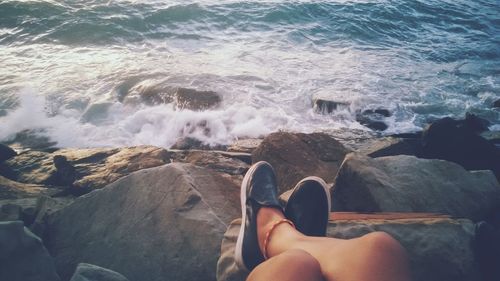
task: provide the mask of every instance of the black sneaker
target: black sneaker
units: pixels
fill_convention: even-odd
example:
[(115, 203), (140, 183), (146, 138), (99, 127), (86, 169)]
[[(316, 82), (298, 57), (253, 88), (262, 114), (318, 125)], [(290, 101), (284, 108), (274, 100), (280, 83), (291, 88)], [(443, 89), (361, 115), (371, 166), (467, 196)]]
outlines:
[(308, 236), (326, 236), (326, 233), (331, 206), (331, 199), (329, 189), (326, 183), (320, 177), (311, 176), (300, 181), (294, 188), (285, 207), (285, 217), (293, 222), (298, 231)]
[(264, 161), (260, 161), (252, 166), (246, 174), (243, 180), (241, 188), (241, 198), (242, 222), (235, 249), (235, 259), (238, 266), (250, 272), (254, 268), (265, 260), (263, 255), (260, 249), (258, 240), (256, 219), (258, 210), (262, 207), (273, 207), (282, 210), (277, 197), (277, 185), (274, 171), (271, 165)]

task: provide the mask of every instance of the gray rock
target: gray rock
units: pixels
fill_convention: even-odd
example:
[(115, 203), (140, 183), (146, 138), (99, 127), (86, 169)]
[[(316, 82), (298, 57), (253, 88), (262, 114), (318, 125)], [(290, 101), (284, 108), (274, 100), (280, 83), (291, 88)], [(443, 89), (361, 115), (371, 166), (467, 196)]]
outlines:
[(23, 226), (23, 222), (19, 221), (11, 222), (0, 222), (0, 280), (17, 281), (59, 281), (60, 279), (56, 272), (53, 260), (43, 245), (40, 239)]
[(345, 156), (349, 151), (339, 142), (329, 135), (322, 133), (305, 134), (299, 133), (276, 132), (267, 136), (260, 145), (252, 154), (252, 159), (254, 163), (262, 160), (269, 162), (274, 168), (277, 175), (279, 192), (282, 193), (294, 187), (297, 182), (308, 176), (316, 176), (321, 177), (327, 182), (331, 183), (334, 179), (335, 175)]
[(159, 167), (138, 171), (111, 184), (105, 188), (80, 197), (75, 202), (51, 216), (48, 231), (47, 246), (55, 258), (59, 274), (66, 281), (80, 262), (87, 262), (119, 272), (131, 280), (151, 281), (155, 280), (214, 280), (217, 259), (224, 231), (231, 220), (240, 215), (239, 204), (239, 188), (228, 179), (211, 170), (187, 164), (174, 163)]
[(172, 154), (173, 161), (187, 163), (189, 163), (214, 170), (218, 172), (225, 173), (231, 175), (244, 175), (249, 168), (249, 164), (241, 160), (247, 158), (251, 159), (251, 155), (247, 154), (239, 154), (220, 151), (189, 150), (182, 150), (180, 151), (173, 151)]
[(500, 108), (500, 99), (497, 100), (493, 102), (493, 107), (498, 108)]
[(462, 167), (454, 163), (441, 160), (427, 160), (405, 155), (384, 157), (374, 159), (355, 153), (350, 153), (346, 158), (336, 177), (332, 192), (332, 211), (381, 212), (425, 212), (442, 213), (474, 220), (478, 220), (484, 217), (500, 204), (500, 185), (491, 171), (482, 171), (468, 172)]
[[(141, 84), (135, 86), (133, 92), (136, 92), (141, 101), (149, 105), (166, 104), (171, 104), (180, 109), (187, 109), (199, 111), (213, 108), (218, 106), (221, 102), (221, 97), (216, 93), (212, 91), (200, 91), (193, 89), (178, 87), (173, 87), (158, 85), (154, 86), (148, 85), (139, 85)], [(135, 99), (133, 95), (126, 98), (124, 102), (129, 103)]]
[(122, 275), (114, 271), (97, 266), (85, 263), (79, 263), (76, 270), (70, 281), (128, 281), (128, 279)]
[(152, 167), (163, 165), (170, 162), (170, 155), (167, 150), (161, 148), (150, 146), (138, 146), (134, 147), (117, 148), (113, 149), (107, 148), (83, 149), (62, 149), (51, 153), (36, 151), (28, 151), (20, 154), (4, 163), (12, 170), (15, 180), (23, 183), (40, 184), (45, 184), (59, 186), (71, 187), (72, 192), (78, 195), (85, 193), (93, 189), (101, 188), (110, 183), (118, 179), (135, 171)]
[[(472, 246), (474, 231), (474, 225), (471, 221), (464, 219), (456, 220), (445, 218), (411, 218), (405, 219), (348, 220), (330, 221), (327, 232), (327, 236), (345, 239), (355, 238), (374, 231), (384, 231), (390, 234), (405, 247), (409, 255), (412, 280), (417, 281), (480, 281), (474, 258), (474, 252)], [(245, 281), (248, 273), (238, 268), (234, 260), (234, 251), (241, 222), (240, 218), (231, 223), (224, 235), (221, 247), (221, 254), (217, 266), (217, 281)]]
[(0, 176), (0, 199), (17, 199), (21, 198), (34, 197), (38, 196), (42, 194), (50, 195), (58, 191), (57, 189), (48, 188), (47, 186), (34, 184), (26, 184), (13, 181), (4, 177)]

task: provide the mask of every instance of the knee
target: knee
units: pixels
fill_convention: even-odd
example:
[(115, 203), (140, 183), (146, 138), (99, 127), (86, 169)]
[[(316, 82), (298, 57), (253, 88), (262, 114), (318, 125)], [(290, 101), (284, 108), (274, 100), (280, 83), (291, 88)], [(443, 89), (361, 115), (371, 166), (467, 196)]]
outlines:
[(292, 249), (284, 252), (278, 256), (281, 259), (286, 262), (288, 270), (296, 277), (301, 277), (295, 280), (322, 280), (321, 268), (319, 263), (316, 258), (315, 258), (307, 252), (303, 250), (296, 249)]
[(318, 261), (311, 255), (307, 252), (303, 250), (297, 249), (291, 249), (293, 250), (288, 250), (284, 252), (280, 255), (282, 259), (287, 259), (289, 263), (293, 264), (294, 265), (298, 265), (313, 269), (320, 269), (320, 266)]
[(407, 255), (406, 251), (402, 245), (395, 239), (390, 235), (384, 232), (373, 232), (365, 236), (365, 241), (369, 245), (368, 249), (375, 252), (382, 253), (386, 256), (391, 257), (395, 259), (399, 259), (402, 261), (407, 261)]

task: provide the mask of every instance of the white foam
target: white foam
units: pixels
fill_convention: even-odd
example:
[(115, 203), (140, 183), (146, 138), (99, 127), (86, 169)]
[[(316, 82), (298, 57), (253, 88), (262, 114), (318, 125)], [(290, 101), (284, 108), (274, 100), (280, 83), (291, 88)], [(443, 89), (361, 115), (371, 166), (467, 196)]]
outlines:
[(177, 139), (184, 137), (193, 137), (209, 145), (222, 144), (228, 144), (239, 138), (252, 138), (261, 137), (282, 127), (286, 127), (290, 120), (279, 112), (267, 109), (257, 109), (251, 106), (233, 105), (223, 109), (199, 112), (188, 110), (177, 110), (171, 105), (161, 105), (149, 107), (142, 105), (138, 107), (116, 103), (109, 107), (107, 117), (96, 122), (82, 122), (79, 114), (73, 110), (61, 110), (59, 114), (51, 117), (44, 112), (44, 98), (28, 93), (22, 93), (20, 101), (20, 106), (0, 120), (4, 125), (0, 130), (0, 140), (12, 139), (15, 133), (25, 129), (43, 129), (43, 133), (58, 143), (59, 147), (89, 147), (138, 145), (149, 144), (168, 148), (175, 143)]

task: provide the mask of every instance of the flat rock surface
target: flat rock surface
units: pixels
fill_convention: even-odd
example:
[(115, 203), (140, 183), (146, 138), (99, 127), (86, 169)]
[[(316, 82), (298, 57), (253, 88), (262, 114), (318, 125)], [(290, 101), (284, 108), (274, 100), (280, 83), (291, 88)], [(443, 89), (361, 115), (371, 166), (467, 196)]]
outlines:
[(79, 198), (72, 204), (56, 213), (51, 218), (49, 224), (47, 244), (51, 253), (55, 258), (58, 271), (63, 280), (68, 280), (79, 262), (87, 262), (119, 272), (131, 280), (151, 281), (168, 280), (215, 280), (216, 264), (224, 231), (231, 220), (240, 215), (239, 204), (239, 187), (224, 177), (213, 171), (187, 164), (174, 163), (158, 167), (139, 171), (121, 179), (100, 190), (94, 191)]
[[(420, 218), (412, 217), (408, 218), (380, 219), (359, 219), (330, 221), (327, 233), (329, 237), (348, 239), (358, 237), (374, 231), (384, 231), (390, 234), (404, 246), (409, 254), (412, 276), (414, 281), (479, 281), (478, 271), (475, 267), (472, 243), (474, 232), (474, 224), (470, 221), (465, 219), (457, 220), (433, 216)], [(237, 219), (232, 222), (224, 235), (221, 247), (221, 256), (218, 261), (217, 274), (217, 281), (245, 281), (247, 273), (238, 268), (234, 261), (234, 251), (237, 237), (242, 219)]]
[(491, 171), (477, 171), (469, 172), (459, 165), (448, 161), (423, 159), (404, 155), (384, 157), (373, 159), (369, 157), (355, 153), (348, 154), (336, 178), (332, 191), (332, 211), (373, 212), (425, 212), (440, 213), (476, 220), (483, 219), (500, 204), (500, 185)]

